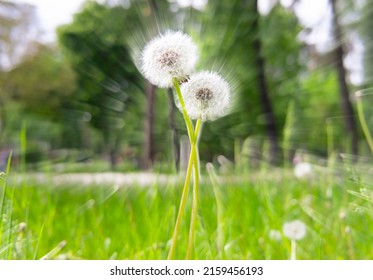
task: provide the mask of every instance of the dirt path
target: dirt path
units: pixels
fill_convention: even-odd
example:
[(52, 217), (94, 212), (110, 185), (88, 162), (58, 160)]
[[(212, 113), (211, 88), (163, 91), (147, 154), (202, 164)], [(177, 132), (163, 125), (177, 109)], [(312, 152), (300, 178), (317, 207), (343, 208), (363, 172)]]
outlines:
[(175, 184), (183, 181), (183, 176), (150, 173), (122, 173), (107, 172), (103, 173), (78, 173), (56, 174), (37, 173), (24, 175), (16, 175), (16, 182), (34, 182), (44, 184), (52, 184), (56, 186), (67, 185), (76, 185), (76, 184), (88, 186), (89, 185), (106, 185), (129, 186), (147, 186), (157, 184), (164, 185)]

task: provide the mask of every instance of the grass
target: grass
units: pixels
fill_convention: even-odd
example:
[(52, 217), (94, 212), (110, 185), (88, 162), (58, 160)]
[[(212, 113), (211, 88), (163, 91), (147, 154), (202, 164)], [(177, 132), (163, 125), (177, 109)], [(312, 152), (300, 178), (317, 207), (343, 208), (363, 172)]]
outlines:
[[(253, 179), (240, 182), (236, 180), (219, 180), (220, 185), (214, 185), (219, 194), (219, 220), (217, 214), (217, 204), (213, 187), (206, 176), (200, 187), (199, 221), (196, 231), (195, 259), (288, 259), (290, 255), (290, 241), (283, 236), (279, 241), (271, 240), (269, 234), (270, 230), (282, 230), (283, 223), (293, 219), (300, 219), (307, 224), (307, 236), (297, 243), (297, 258), (302, 259), (373, 259), (373, 228), (372, 213), (360, 209), (368, 209), (373, 205), (360, 196), (351, 193), (360, 193), (361, 182), (349, 174), (345, 178), (335, 177), (332, 196), (326, 196), (329, 187), (323, 175), (308, 181), (297, 180), (286, 170), (269, 171), (266, 176), (258, 175)], [(50, 185), (40, 185), (30, 182), (4, 187), (6, 181), (3, 177), (0, 195), (5, 191), (5, 198), (1, 210), (2, 216), (0, 222), (0, 259), (114, 259), (166, 259), (181, 194), (181, 186), (155, 184), (149, 187), (79, 186), (54, 187)], [(175, 256), (181, 259), (185, 257), (188, 237), (189, 215), (185, 215), (181, 228), (181, 234)], [(190, 199), (185, 213), (190, 213)]]

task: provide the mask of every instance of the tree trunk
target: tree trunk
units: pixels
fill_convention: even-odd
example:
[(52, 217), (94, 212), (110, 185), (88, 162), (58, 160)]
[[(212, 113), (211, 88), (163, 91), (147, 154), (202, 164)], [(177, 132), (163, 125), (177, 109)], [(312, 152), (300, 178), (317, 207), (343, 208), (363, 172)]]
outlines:
[(257, 76), (257, 83), (260, 96), (260, 101), (263, 113), (265, 117), (265, 127), (270, 147), (270, 156), (269, 160), (271, 163), (275, 163), (279, 154), (279, 146), (278, 142), (277, 129), (276, 118), (274, 113), (272, 104), (270, 98), (267, 84), (265, 74), (265, 61), (261, 53), (262, 51), (262, 45), (259, 33), (260, 33), (259, 21), (258, 2), (259, 1), (255, 0), (254, 5), (255, 17), (251, 26), (254, 33), (254, 37), (252, 40), (252, 46), (254, 51), (255, 59), (255, 64)]
[(358, 137), (357, 124), (356, 119), (354, 114), (354, 110), (349, 97), (349, 91), (346, 79), (346, 70), (343, 61), (345, 53), (344, 51), (342, 34), (341, 29), (339, 22), (338, 14), (336, 4), (336, 0), (329, 0), (332, 8), (333, 28), (333, 35), (336, 46), (335, 51), (335, 55), (336, 63), (335, 65), (338, 77), (338, 81), (340, 90), (342, 111), (344, 116), (345, 131), (347, 136), (350, 137), (351, 143), (351, 151), (353, 155), (358, 155)]
[(104, 131), (104, 156), (106, 160), (110, 163), (110, 168), (111, 170), (115, 170), (117, 165), (117, 161), (119, 146), (119, 138), (116, 132), (109, 128)]
[(154, 158), (154, 143), (153, 134), (154, 112), (155, 86), (150, 83), (151, 82), (146, 81), (146, 85), (145, 89), (146, 93), (146, 111), (144, 123), (144, 136), (143, 153), (143, 157), (141, 165), (141, 169), (149, 169), (152, 165)]
[(149, 0), (148, 2), (150, 7), (153, 12), (158, 12), (158, 7), (156, 2), (154, 1), (156, 0)]
[[(153, 131), (154, 117), (154, 108), (155, 90), (155, 86), (148, 81), (146, 81), (145, 89), (146, 99), (146, 111), (144, 121), (144, 136), (143, 149), (143, 153), (140, 165), (142, 170), (146, 170), (151, 168), (154, 160), (154, 135)], [(158, 11), (157, 3), (153, 0), (148, 0), (148, 3), (151, 10), (151, 14), (153, 15)]]
[(115, 170), (117, 166), (118, 160), (119, 144), (120, 141), (117, 132), (114, 132), (112, 141), (110, 143), (110, 162), (111, 170)]
[(176, 124), (176, 108), (174, 100), (174, 94), (171, 88), (168, 90), (169, 102), (169, 127), (171, 131), (172, 136), (173, 150), (174, 162), (176, 170), (177, 171), (179, 171), (180, 165), (180, 139)]

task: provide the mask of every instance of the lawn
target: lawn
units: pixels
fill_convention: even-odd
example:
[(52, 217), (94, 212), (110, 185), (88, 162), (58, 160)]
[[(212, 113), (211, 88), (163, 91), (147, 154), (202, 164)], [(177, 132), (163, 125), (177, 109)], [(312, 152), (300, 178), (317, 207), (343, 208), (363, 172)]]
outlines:
[[(245, 175), (215, 177), (212, 184), (208, 174), (204, 174), (201, 186), (200, 205), (194, 259), (290, 259), (290, 241), (284, 235), (282, 229), (284, 223), (295, 219), (303, 221), (307, 228), (307, 236), (297, 242), (297, 259), (373, 259), (373, 228), (368, 193), (364, 193), (361, 182), (356, 174), (347, 168), (342, 175), (314, 174), (313, 178), (298, 180), (289, 169), (270, 169)], [(6, 187), (4, 174), (0, 195), (5, 195), (1, 210), (0, 233), (0, 259), (166, 259), (182, 190), (182, 183), (160, 184), (156, 182), (150, 187), (130, 186), (97, 185), (83, 186), (77, 185), (55, 186), (45, 183), (41, 185), (31, 180), (18, 183), (10, 179)], [(191, 205), (190, 200), (185, 213), (175, 258), (185, 259)]]

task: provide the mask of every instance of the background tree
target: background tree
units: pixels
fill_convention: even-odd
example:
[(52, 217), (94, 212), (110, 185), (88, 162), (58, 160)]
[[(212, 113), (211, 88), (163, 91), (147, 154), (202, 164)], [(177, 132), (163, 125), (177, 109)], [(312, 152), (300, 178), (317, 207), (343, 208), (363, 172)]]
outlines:
[(261, 103), (262, 109), (265, 119), (265, 124), (267, 136), (269, 140), (270, 146), (270, 157), (269, 161), (272, 163), (276, 162), (276, 158), (279, 156), (279, 150), (278, 131), (276, 118), (274, 112), (272, 102), (269, 93), (269, 88), (267, 84), (266, 75), (266, 66), (265, 59), (262, 53), (262, 43), (261, 38), (259, 35), (260, 30), (259, 21), (260, 15), (258, 9), (258, 1), (254, 0), (254, 2), (251, 1), (247, 3), (253, 2), (254, 18), (251, 27), (253, 29), (254, 37), (250, 40), (252, 40), (252, 47), (254, 50), (254, 56), (256, 76)]
[[(73, 22), (60, 28), (58, 37), (62, 53), (57, 48), (27, 43), (29, 52), (9, 68), (4, 61), (0, 75), (0, 104), (14, 107), (13, 113), (0, 108), (2, 121), (7, 117), (11, 118), (12, 140), (18, 137), (20, 127), (15, 124), (14, 112), (20, 112), (29, 119), (36, 139), (44, 138), (52, 141), (55, 148), (76, 148), (94, 157), (104, 155), (114, 168), (120, 159), (126, 158), (133, 168), (141, 167), (147, 169), (171, 171), (171, 158), (178, 162), (180, 136), (186, 133), (180, 113), (175, 108), (172, 92), (154, 87), (147, 83), (139, 72), (136, 59), (145, 42), (168, 29), (182, 30), (191, 35), (199, 45), (201, 54), (199, 68), (215, 70), (228, 79), (232, 87), (234, 105), (230, 114), (216, 122), (207, 122), (204, 126), (204, 133), (200, 143), (201, 158), (212, 162), (221, 154), (238, 162), (241, 154), (259, 160), (273, 160), (280, 155), (279, 148), (285, 148), (284, 154), (288, 160), (292, 158), (296, 149), (306, 149), (321, 155), (326, 155), (325, 119), (333, 120), (336, 146), (340, 151), (344, 150), (345, 134), (343, 127), (343, 119), (334, 117), (340, 115), (338, 91), (338, 76), (333, 67), (336, 60), (333, 52), (321, 53), (298, 40), (301, 29), (293, 10), (284, 8), (277, 0), (267, 15), (258, 12), (257, 1), (237, 0), (209, 1), (204, 9), (193, 4), (188, 8), (182, 8), (177, 2), (144, 0), (132, 2), (108, 0), (100, 3), (88, 1), (75, 16)], [(357, 25), (349, 25), (347, 33), (348, 18), (359, 13), (339, 13), (340, 23), (344, 37), (356, 29)], [(42, 120), (55, 127), (51, 140), (33, 124)], [(16, 33), (8, 32), (9, 44), (18, 45)], [(365, 30), (362, 40), (369, 40), (369, 32)], [(368, 43), (365, 49), (365, 57), (369, 59)], [(252, 154), (246, 150), (247, 146), (252, 146)], [(13, 21), (13, 28), (17, 29), (19, 24)], [(267, 94), (261, 94), (260, 88), (265, 89)], [(6, 11), (15, 9), (13, 3)], [(7, 12), (0, 17), (7, 18)], [(28, 24), (26, 30), (32, 30)], [(1, 41), (1, 47), (7, 45)]]
[[(22, 3), (17, 3), (1, 0), (0, 5), (0, 72), (4, 72), (14, 66), (17, 62), (21, 61), (23, 56), (28, 52), (28, 53), (32, 52), (31, 43), (37, 36), (38, 32), (38, 27), (36, 23), (36, 14), (35, 7), (31, 5)], [(5, 105), (9, 100), (8, 92), (6, 91), (0, 86), (0, 134), (6, 125), (6, 116), (5, 112), (6, 110)], [(4, 85), (5, 81), (5, 77), (0, 73), (1, 85)]]
[(112, 167), (115, 168), (119, 152), (122, 129), (125, 124), (123, 118), (131, 103), (136, 102), (136, 92), (143, 89), (143, 83), (139, 74), (132, 61), (126, 40), (129, 34), (129, 26), (133, 16), (127, 9), (121, 6), (110, 7), (93, 2), (88, 2), (80, 13), (76, 14), (72, 24), (64, 26), (59, 29), (59, 42), (67, 52), (77, 76), (78, 89), (76, 93), (78, 98), (75, 105), (77, 109), (88, 112), (92, 118), (92, 125), (101, 131), (104, 139), (106, 153), (109, 157)]
[[(286, 109), (290, 100), (298, 96), (301, 87), (299, 78), (302, 72), (302, 65), (300, 56), (301, 44), (296, 38), (301, 29), (296, 17), (291, 11), (284, 8), (278, 3), (274, 6), (268, 15), (260, 15), (254, 7), (255, 3), (251, 2), (235, 0), (236, 1), (210, 1), (204, 11), (200, 14), (201, 22), (199, 29), (201, 34), (202, 64), (207, 65), (216, 71), (227, 71), (223, 75), (231, 80), (234, 106), (233, 113), (217, 123), (204, 125), (205, 132), (200, 147), (202, 154), (207, 144), (211, 154), (223, 148), (226, 155), (232, 158), (235, 139), (241, 139), (241, 142), (248, 137), (257, 139), (261, 148), (269, 140), (268, 135), (269, 128), (266, 119), (267, 115), (263, 113), (263, 102), (258, 87), (258, 75), (256, 63), (256, 53), (253, 47), (253, 41), (259, 38), (261, 42), (261, 55), (265, 60), (268, 66), (263, 70), (268, 90), (271, 94), (271, 99), (276, 101), (272, 103), (275, 122), (277, 126), (276, 137), (277, 147), (278, 149), (286, 116)], [(257, 19), (258, 25), (256, 31), (253, 24)], [(274, 32), (274, 30), (287, 30), (287, 32)], [(272, 149), (273, 157), (281, 156), (276, 152), (275, 156)]]
[(360, 30), (360, 37), (362, 41), (364, 46), (363, 53), (363, 85), (369, 87), (373, 82), (373, 35), (372, 31), (373, 25), (373, 10), (370, 1), (366, 0), (363, 4), (360, 10), (361, 14), (359, 32)]
[(338, 77), (339, 90), (341, 98), (341, 106), (345, 121), (345, 128), (346, 134), (351, 140), (351, 151), (354, 155), (358, 155), (358, 132), (356, 118), (354, 113), (354, 109), (350, 99), (349, 88), (346, 80), (347, 76), (347, 72), (344, 63), (345, 54), (344, 45), (344, 39), (342, 35), (341, 25), (339, 19), (337, 5), (337, 0), (330, 0), (330, 3), (332, 11), (333, 38), (334, 39), (335, 47), (334, 53), (335, 55), (335, 65)]
[(4, 91), (8, 92), (13, 101), (17, 101), (23, 106), (24, 110), (55, 121), (62, 121), (64, 117), (66, 107), (70, 101), (76, 88), (75, 74), (68, 63), (62, 58), (59, 52), (52, 48), (44, 45), (35, 45), (34, 49), (37, 49), (35, 53), (31, 54), (15, 67), (3, 75), (4, 82), (2, 87)]

